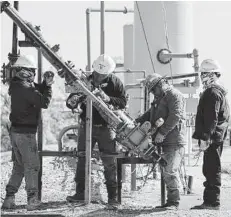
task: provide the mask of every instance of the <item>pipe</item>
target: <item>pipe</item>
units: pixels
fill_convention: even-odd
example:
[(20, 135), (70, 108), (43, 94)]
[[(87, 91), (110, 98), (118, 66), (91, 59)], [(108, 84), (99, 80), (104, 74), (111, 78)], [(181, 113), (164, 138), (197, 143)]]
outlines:
[[(40, 153), (43, 149), (43, 124), (42, 111), (40, 108), (39, 115), (39, 122), (37, 135), (38, 145), (38, 150)], [(40, 168), (38, 176), (38, 189), (39, 189), (38, 193), (38, 197), (41, 201), (42, 193), (42, 182), (43, 164), (43, 160), (42, 156), (39, 156), (40, 166)], [(42, 53), (40, 49), (39, 48), (37, 53), (38, 55), (38, 83), (41, 84), (42, 82)]]
[(162, 53), (161, 56), (163, 58), (193, 58), (193, 54), (191, 53), (182, 54), (180, 53)]
[(87, 64), (86, 71), (91, 71), (91, 58), (90, 51), (91, 53), (90, 40), (90, 14), (89, 10), (86, 10), (86, 23), (87, 39)]
[[(102, 10), (98, 9), (87, 8), (86, 11), (86, 26), (87, 42), (87, 65), (86, 69), (87, 71), (91, 71), (91, 54), (90, 37), (90, 13), (93, 12), (102, 12), (100, 11)], [(123, 13), (125, 14), (130, 13), (134, 13), (134, 10), (132, 9), (127, 9), (125, 6), (123, 10), (119, 9), (105, 9), (105, 12), (118, 13)]]
[(100, 54), (104, 54), (105, 52), (105, 24), (104, 20), (105, 14), (105, 8), (104, 1), (101, 1), (101, 12), (100, 10), (101, 20), (100, 35), (100, 41), (101, 39), (100, 48)]
[[(135, 11), (132, 9), (127, 9), (125, 6), (123, 10), (119, 9), (105, 9), (105, 13), (106, 12), (116, 13), (121, 12), (125, 14), (129, 13), (133, 13)], [(96, 9), (88, 8), (86, 11), (86, 13), (95, 12), (100, 12), (101, 10), (100, 9)]]
[[(18, 44), (17, 46), (18, 42), (18, 28), (16, 24), (14, 22), (13, 25), (13, 31), (12, 46), (12, 55), (17, 55), (18, 51), (17, 52)], [(18, 1), (14, 1), (14, 8), (17, 10), (19, 10), (19, 3)]]
[(166, 76), (166, 78), (167, 80), (176, 79), (184, 78), (193, 77), (199, 76), (199, 73), (189, 73), (191, 74), (186, 74), (171, 76)]

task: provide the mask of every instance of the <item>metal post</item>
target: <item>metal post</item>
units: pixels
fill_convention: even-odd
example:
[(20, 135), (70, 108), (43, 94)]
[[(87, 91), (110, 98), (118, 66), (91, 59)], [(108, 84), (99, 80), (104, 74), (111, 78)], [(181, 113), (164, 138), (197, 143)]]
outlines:
[[(12, 65), (17, 59), (18, 57), (18, 28), (16, 24), (14, 22), (13, 24), (13, 28), (12, 45), (12, 53), (10, 53), (8, 54), (8, 58)], [(19, 8), (19, 3), (18, 1), (14, 1), (14, 7), (17, 11)], [(11, 80), (13, 76), (12, 74), (12, 70), (10, 70), (9, 78), (7, 75), (7, 77)]]
[(191, 163), (190, 162), (190, 158), (192, 147), (192, 127), (190, 122), (189, 120), (188, 131), (188, 165), (189, 167)]
[[(15, 53), (17, 56), (18, 40), (18, 29), (16, 24), (14, 22), (13, 25), (13, 31), (12, 46), (12, 52), (13, 56)], [(14, 8), (17, 10), (19, 10), (19, 3), (18, 1), (14, 1)]]
[(131, 164), (131, 191), (136, 191), (136, 164)]
[[(87, 39), (87, 69), (85, 70), (90, 71), (91, 69), (91, 50), (90, 43), (91, 45), (90, 40), (90, 13), (93, 12), (102, 12), (100, 11), (102, 10), (98, 9), (87, 8), (86, 11), (86, 23)], [(125, 14), (130, 13), (134, 13), (134, 10), (132, 9), (127, 9), (125, 6), (124, 9), (120, 10), (122, 9), (107, 9), (103, 10), (106, 12), (115, 13), (121, 13)]]
[[(40, 153), (43, 149), (43, 127), (42, 116), (42, 112), (40, 108), (39, 117), (38, 133), (37, 136), (38, 146), (38, 150)], [(38, 176), (38, 187), (39, 191), (38, 193), (38, 197), (41, 201), (42, 193), (42, 176), (43, 162), (43, 158), (40, 154), (39, 156), (40, 166), (40, 170)], [(40, 49), (39, 48), (37, 53), (38, 55), (38, 83), (41, 83), (42, 81), (42, 53)]]
[(92, 138), (92, 101), (89, 97), (87, 100), (86, 120), (86, 154), (85, 161), (86, 159), (85, 170), (85, 204), (89, 204), (91, 201), (91, 156)]
[(117, 197), (118, 195), (118, 202), (121, 203), (121, 198), (122, 182), (122, 166), (121, 159), (117, 159), (117, 181), (118, 193)]
[(105, 52), (105, 31), (104, 27), (105, 29), (104, 24), (105, 24), (104, 21), (105, 12), (104, 1), (101, 1), (101, 13), (100, 11), (101, 16), (101, 20), (100, 35), (101, 40), (100, 47), (100, 54), (104, 54)]
[[(163, 169), (160, 165), (161, 177), (161, 205), (164, 205), (166, 200), (166, 195), (165, 184), (163, 174)], [(161, 154), (162, 152), (162, 148), (160, 147), (158, 147), (158, 153)]]
[(90, 40), (90, 9), (87, 9), (86, 12), (86, 23), (87, 39), (87, 66), (86, 70), (89, 71), (91, 71), (91, 49), (90, 45), (91, 47)]

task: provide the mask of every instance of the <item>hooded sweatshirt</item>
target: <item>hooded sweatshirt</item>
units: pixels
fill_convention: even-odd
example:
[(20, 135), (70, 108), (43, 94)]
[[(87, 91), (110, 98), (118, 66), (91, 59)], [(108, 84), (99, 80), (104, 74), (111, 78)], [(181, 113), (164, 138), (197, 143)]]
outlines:
[(223, 87), (217, 84), (213, 84), (205, 90), (201, 95), (197, 109), (196, 119), (195, 126), (195, 131), (193, 135), (193, 139), (198, 139), (206, 141), (210, 139), (215, 142), (221, 142), (225, 139), (227, 132), (229, 123), (230, 111), (228, 102), (226, 96), (227, 92)]
[(36, 133), (38, 124), (40, 109), (43, 108), (48, 108), (51, 98), (52, 91), (50, 86), (47, 86), (44, 81), (42, 84), (37, 84), (33, 82), (28, 82), (27, 80), (23, 80), (15, 76), (10, 83), (9, 92), (10, 97), (11, 95), (11, 111), (10, 116), (11, 126), (11, 130), (18, 133)]

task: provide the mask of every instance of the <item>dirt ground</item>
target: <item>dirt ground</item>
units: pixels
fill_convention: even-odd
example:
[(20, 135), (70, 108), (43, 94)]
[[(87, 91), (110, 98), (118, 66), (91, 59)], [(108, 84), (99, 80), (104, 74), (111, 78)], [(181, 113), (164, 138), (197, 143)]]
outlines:
[[(16, 197), (17, 209), (10, 211), (1, 211), (1, 216), (7, 216), (7, 214), (15, 215), (40, 216), (78, 216), (82, 217), (127, 216), (136, 216), (145, 217), (149, 216), (170, 217), (174, 216), (189, 217), (202, 217), (219, 216), (226, 217), (231, 216), (231, 147), (225, 146), (222, 158), (223, 170), (222, 177), (221, 200), (221, 211), (203, 210), (190, 210), (191, 207), (202, 203), (203, 185), (204, 178), (201, 171), (202, 154), (196, 167), (195, 165), (196, 161), (191, 155), (189, 167), (188, 162), (185, 158), (187, 175), (193, 176), (193, 181), (192, 194), (184, 194), (182, 185), (181, 187), (181, 203), (178, 211), (157, 211), (153, 208), (160, 204), (161, 198), (160, 183), (160, 179), (153, 180), (151, 175), (145, 185), (141, 187), (144, 182), (141, 178), (137, 179), (137, 188), (141, 189), (137, 191), (130, 191), (130, 166), (126, 166), (126, 179), (123, 184), (122, 195), (122, 204), (117, 211), (111, 211), (106, 209), (107, 196), (105, 186), (103, 185), (102, 174), (97, 166), (93, 166), (94, 172), (92, 181), (94, 186), (92, 191), (94, 195), (98, 194), (96, 198), (100, 198), (99, 203), (92, 203), (89, 205), (70, 205), (65, 202), (66, 196), (74, 193), (75, 186), (73, 181), (75, 160), (68, 161), (68, 165), (56, 162), (53, 157), (45, 157), (43, 163), (44, 164), (43, 171), (42, 208), (38, 211), (28, 212), (25, 208), (26, 200), (25, 185), (24, 181)], [(1, 153), (1, 204), (5, 195), (5, 188), (11, 172), (12, 165), (9, 152)], [(140, 177), (146, 174), (148, 166), (145, 165), (141, 166), (137, 166), (137, 176)], [(63, 168), (58, 166), (63, 165)]]

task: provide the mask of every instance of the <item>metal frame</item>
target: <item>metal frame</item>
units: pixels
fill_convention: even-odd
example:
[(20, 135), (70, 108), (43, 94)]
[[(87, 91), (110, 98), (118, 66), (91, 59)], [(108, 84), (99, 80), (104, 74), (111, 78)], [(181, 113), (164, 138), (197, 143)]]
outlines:
[[(102, 1), (101, 3), (101, 7), (103, 6), (103, 8), (99, 9), (89, 8), (86, 9), (86, 27), (87, 45), (87, 64), (86, 69), (87, 71), (91, 71), (91, 42), (90, 25), (90, 16), (91, 12), (96, 12), (101, 12), (101, 18), (101, 25), (103, 28), (101, 31), (101, 43), (100, 52), (103, 53), (105, 48), (104, 46), (104, 13), (122, 13), (126, 14), (128, 13), (132, 13), (135, 11), (131, 9), (127, 9), (125, 6), (124, 9), (105, 9), (103, 4), (102, 6)], [(101, 11), (103, 10), (105, 12), (102, 12)]]

